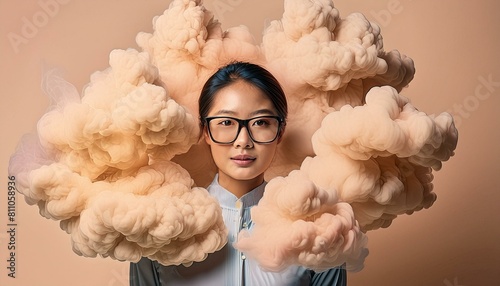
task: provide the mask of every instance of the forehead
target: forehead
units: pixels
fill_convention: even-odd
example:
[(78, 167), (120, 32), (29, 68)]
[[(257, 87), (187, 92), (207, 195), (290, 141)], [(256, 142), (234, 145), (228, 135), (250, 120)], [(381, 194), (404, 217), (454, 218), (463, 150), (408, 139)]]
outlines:
[(251, 84), (244, 81), (238, 81), (223, 88), (215, 94), (212, 106), (209, 112), (209, 116), (224, 115), (230, 115), (243, 118), (255, 115), (267, 114), (272, 115), (276, 114), (276, 110), (272, 102), (264, 92)]

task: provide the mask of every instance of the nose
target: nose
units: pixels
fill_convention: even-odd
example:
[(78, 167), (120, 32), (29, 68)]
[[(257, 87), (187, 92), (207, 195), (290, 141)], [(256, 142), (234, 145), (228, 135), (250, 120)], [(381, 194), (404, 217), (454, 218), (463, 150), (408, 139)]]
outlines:
[(252, 148), (253, 146), (253, 142), (249, 135), (247, 127), (243, 126), (240, 130), (240, 131), (236, 139), (233, 143), (233, 146), (236, 148)]

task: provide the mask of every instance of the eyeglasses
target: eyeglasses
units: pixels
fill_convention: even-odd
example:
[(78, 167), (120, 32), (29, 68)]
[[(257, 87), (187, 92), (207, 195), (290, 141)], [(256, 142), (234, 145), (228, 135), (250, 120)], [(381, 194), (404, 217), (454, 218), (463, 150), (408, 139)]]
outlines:
[(282, 118), (277, 116), (261, 116), (243, 120), (231, 117), (218, 117), (207, 117), (204, 119), (206, 123), (210, 137), (215, 143), (224, 144), (231, 144), (236, 140), (242, 128), (245, 127), (252, 141), (256, 143), (271, 143), (277, 138), (284, 120)]

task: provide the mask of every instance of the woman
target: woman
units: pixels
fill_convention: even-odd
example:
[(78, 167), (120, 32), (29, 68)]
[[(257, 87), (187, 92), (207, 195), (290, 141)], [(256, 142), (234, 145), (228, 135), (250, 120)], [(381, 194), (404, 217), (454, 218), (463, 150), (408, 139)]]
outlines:
[(209, 193), (217, 199), (221, 206), (225, 224), (229, 232), (227, 245), (221, 250), (208, 256), (204, 262), (194, 263), (191, 267), (177, 266), (163, 266), (144, 257), (137, 263), (131, 263), (130, 275), (131, 285), (212, 285), (217, 286), (226, 285), (230, 286), (243, 285), (346, 285), (346, 269), (334, 268), (319, 274), (300, 266), (292, 266), (281, 272), (266, 272), (260, 269), (256, 261), (246, 258), (244, 254), (235, 249), (232, 245), (241, 229), (252, 227), (250, 208), (258, 203), (263, 194), (265, 185), (264, 173), (270, 166), (284, 131), (287, 114), (287, 103), (284, 93), (277, 80), (264, 68), (250, 63), (236, 62), (219, 69), (204, 85), (199, 100), (199, 110), (202, 135), (210, 148), (213, 159), (218, 169), (218, 173), (208, 188)]

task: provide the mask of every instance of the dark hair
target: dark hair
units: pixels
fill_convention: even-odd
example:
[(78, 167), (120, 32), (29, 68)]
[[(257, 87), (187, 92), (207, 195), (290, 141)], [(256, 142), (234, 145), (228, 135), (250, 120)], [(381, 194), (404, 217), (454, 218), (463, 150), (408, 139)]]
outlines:
[(246, 82), (256, 87), (266, 94), (276, 109), (279, 117), (285, 121), (287, 116), (287, 101), (283, 89), (277, 80), (269, 71), (258, 65), (245, 62), (233, 62), (221, 68), (210, 77), (203, 87), (198, 101), (199, 107), (200, 124), (203, 130), (205, 124), (204, 120), (212, 106), (215, 96), (221, 89), (241, 80)]

